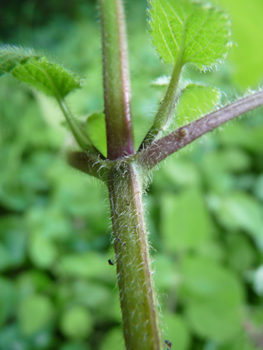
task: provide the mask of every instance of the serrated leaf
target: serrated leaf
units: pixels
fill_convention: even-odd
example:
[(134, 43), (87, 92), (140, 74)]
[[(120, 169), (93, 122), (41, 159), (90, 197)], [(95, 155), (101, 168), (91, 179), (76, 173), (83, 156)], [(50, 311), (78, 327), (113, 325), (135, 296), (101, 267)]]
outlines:
[(164, 61), (175, 63), (179, 57), (182, 65), (186, 63), (193, 63), (200, 69), (211, 67), (224, 58), (228, 51), (229, 41), (229, 22), (225, 14), (211, 7), (204, 6), (184, 0), (177, 1), (167, 0), (151, 0), (150, 19), (151, 33), (156, 50)]
[(31, 50), (23, 49), (18, 47), (7, 45), (5, 45), (0, 47), (0, 75), (2, 75), (9, 72), (13, 69), (20, 63), (26, 63), (30, 58), (35, 57), (39, 57)]
[(189, 123), (214, 110), (215, 106), (219, 105), (220, 101), (221, 95), (220, 91), (215, 87), (205, 86), (193, 84), (189, 84), (184, 90), (178, 102), (176, 110), (176, 125), (179, 127), (187, 123)]
[(50, 62), (45, 56), (41, 57), (35, 54), (34, 51), (29, 51), (9, 46), (4, 46), (0, 48), (0, 75), (9, 72), (16, 78), (22, 82), (26, 83), (49, 96), (63, 98), (70, 92), (73, 90), (81, 87), (81, 79), (58, 64)]

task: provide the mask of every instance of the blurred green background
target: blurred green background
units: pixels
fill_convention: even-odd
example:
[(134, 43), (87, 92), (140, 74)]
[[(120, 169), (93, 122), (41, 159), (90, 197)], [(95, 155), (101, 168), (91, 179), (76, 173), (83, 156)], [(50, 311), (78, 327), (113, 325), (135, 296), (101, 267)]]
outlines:
[[(61, 125), (61, 116), (54, 102), (17, 82), (8, 74), (0, 79), (0, 338), (0, 350), (124, 350), (115, 268), (108, 265), (107, 260), (115, 258), (111, 245), (111, 233), (107, 192), (103, 185), (69, 167), (65, 160), (65, 151), (71, 144), (71, 139)], [(155, 173), (145, 201), (157, 286), (163, 317), (165, 339), (172, 341), (174, 350), (248, 350), (263, 349), (263, 113), (258, 110), (227, 125), (166, 161), (166, 166)], [(68, 103), (77, 116), (103, 110), (101, 66), (101, 49), (98, 18), (94, 1), (70, 1), (2, 0), (0, 8), (0, 42), (32, 47), (44, 52), (86, 78), (85, 88), (69, 96)], [(201, 74), (189, 68), (184, 72), (184, 78), (205, 82), (223, 90), (223, 103), (251, 89), (256, 89), (263, 80), (263, 0), (214, 0), (228, 11), (233, 24), (233, 47), (225, 65), (218, 67), (218, 71)], [(163, 92), (150, 83), (163, 74), (170, 74), (171, 67), (161, 64), (150, 43), (145, 18), (146, 0), (126, 0), (127, 11), (136, 144), (138, 144), (149, 127)]]

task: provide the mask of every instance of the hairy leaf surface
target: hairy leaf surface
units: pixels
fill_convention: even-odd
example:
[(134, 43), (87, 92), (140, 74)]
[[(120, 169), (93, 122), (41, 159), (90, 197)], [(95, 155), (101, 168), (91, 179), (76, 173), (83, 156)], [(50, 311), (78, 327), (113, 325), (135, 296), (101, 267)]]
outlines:
[(63, 67), (56, 63), (52, 63), (45, 57), (41, 57), (35, 54), (34, 51), (26, 50), (10, 46), (3, 46), (0, 50), (0, 75), (9, 72), (16, 78), (22, 82), (26, 83), (39, 90), (47, 95), (55, 97), (64, 97), (73, 90), (81, 87), (81, 82), (80, 78), (68, 71)]
[(201, 4), (193, 3), (187, 0), (154, 0), (150, 1), (151, 7), (149, 11), (150, 15), (151, 34), (153, 39), (153, 43), (162, 59), (166, 62), (174, 63), (179, 59), (182, 65), (186, 63), (193, 63), (200, 69), (210, 68), (225, 57), (227, 53), (229, 44), (229, 21), (225, 14), (211, 7), (205, 7)]

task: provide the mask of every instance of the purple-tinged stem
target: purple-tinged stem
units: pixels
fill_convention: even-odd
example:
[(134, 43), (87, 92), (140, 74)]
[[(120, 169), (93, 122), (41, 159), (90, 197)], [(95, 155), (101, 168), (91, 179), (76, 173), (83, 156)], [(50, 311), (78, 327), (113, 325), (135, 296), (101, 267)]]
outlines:
[(168, 135), (156, 141), (136, 155), (136, 158), (140, 164), (149, 170), (166, 158), (180, 149), (219, 126), (253, 109), (263, 105), (263, 90), (254, 94), (239, 100), (229, 105), (211, 113), (191, 123), (180, 128)]
[(99, 0), (102, 35), (103, 57), (104, 94), (107, 136), (107, 143), (108, 159), (114, 160), (134, 153), (133, 135), (131, 122), (130, 99), (130, 83), (128, 61), (127, 44), (123, 5), (121, 0)]

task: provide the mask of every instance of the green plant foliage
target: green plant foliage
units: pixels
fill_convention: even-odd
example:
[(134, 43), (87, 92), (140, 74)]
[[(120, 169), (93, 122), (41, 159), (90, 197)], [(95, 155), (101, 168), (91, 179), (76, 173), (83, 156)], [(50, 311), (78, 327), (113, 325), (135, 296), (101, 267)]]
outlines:
[(240, 316), (243, 297), (243, 291), (241, 286), (234, 274), (216, 264), (211, 260), (204, 258), (198, 258), (189, 256), (182, 262), (182, 273), (184, 277), (182, 286), (184, 297), (190, 296), (191, 299), (187, 305), (186, 314), (191, 326), (195, 332), (201, 336), (210, 337), (219, 341), (226, 340), (236, 335), (241, 327), (240, 320)]
[(26, 335), (31, 335), (42, 329), (43, 327), (48, 325), (49, 322), (51, 322), (53, 315), (53, 307), (51, 302), (49, 298), (45, 296), (36, 294), (26, 298), (22, 299), (19, 306), (18, 315), (18, 319), (21, 330), (22, 333)]
[(114, 349), (124, 350), (125, 348), (125, 346), (123, 340), (122, 331), (121, 329), (113, 328), (107, 335), (104, 339), (100, 346), (99, 350), (116, 350)]
[[(245, 0), (215, 0), (213, 1), (226, 11), (229, 15), (232, 25), (232, 35), (234, 43), (236, 43), (235, 48), (231, 53), (229, 58), (230, 58), (232, 64), (235, 68), (232, 73), (232, 79), (237, 87), (245, 89), (249, 86), (255, 88), (262, 82), (263, 64), (260, 58), (263, 54), (263, 24), (261, 19), (261, 15), (263, 10), (263, 4), (261, 0), (254, 0), (249, 3)], [(249, 75), (247, 72), (249, 69)]]
[[(162, 234), (165, 245), (169, 251), (177, 252), (185, 249), (194, 248), (202, 245), (209, 235), (211, 230), (209, 223), (209, 218), (207, 210), (205, 207), (202, 196), (199, 190), (195, 188), (188, 188), (176, 197), (172, 195), (168, 196), (166, 195), (162, 203)], [(188, 211), (189, 217), (187, 217), (184, 213)]]
[(35, 88), (36, 88), (47, 95), (59, 98), (63, 98), (70, 92), (81, 87), (81, 82), (79, 78), (68, 71), (63, 67), (57, 64), (49, 62), (47, 58), (38, 56), (36, 54), (14, 47), (4, 46), (0, 48), (0, 60), (1, 64), (0, 69), (0, 74), (11, 72), (13, 76), (22, 82), (26, 83)]
[(212, 87), (193, 84), (189, 84), (183, 91), (181, 96), (176, 107), (176, 115), (175, 122), (177, 127), (180, 127), (195, 120), (208, 113), (213, 111), (220, 103), (221, 95), (220, 91), (216, 88)]
[(153, 43), (162, 59), (166, 62), (176, 62), (179, 56), (180, 64), (193, 63), (200, 69), (211, 67), (218, 61), (223, 59), (227, 53), (229, 40), (229, 25), (228, 18), (222, 13), (212, 8), (207, 7), (187, 1), (153, 0), (151, 2), (150, 16), (151, 34), (153, 39)]
[(228, 196), (224, 196), (221, 200), (216, 211), (218, 218), (224, 226), (231, 230), (235, 230), (242, 229), (246, 231), (250, 234), (256, 239), (262, 238), (263, 230), (263, 222), (262, 209), (257, 201), (253, 198), (248, 195), (241, 192), (235, 192)]
[(5, 45), (1, 47), (0, 48), (0, 75), (7, 73), (13, 70), (17, 65), (21, 63), (25, 63), (30, 59), (37, 56), (32, 50), (28, 50), (13, 46)]
[[(50, 110), (47, 106), (47, 100), (34, 99), (8, 75), (4, 75), (0, 82), (0, 269), (0, 349), (7, 350), (57, 350), (123, 349), (120, 309), (116, 284), (116, 266), (110, 266), (106, 260), (114, 258), (114, 253), (109, 251), (110, 221), (105, 214), (109, 209), (105, 201), (108, 195), (103, 186), (67, 166), (61, 154), (61, 146), (65, 142), (65, 134), (57, 123), (55, 128), (51, 121), (57, 117), (56, 109)], [(262, 332), (262, 300), (255, 283), (256, 272), (262, 265), (263, 137), (262, 114), (258, 111), (250, 118), (245, 117), (224, 127), (222, 131), (195, 144), (191, 152), (180, 152), (180, 157), (173, 157), (156, 173), (145, 205), (149, 224), (150, 240), (157, 254), (153, 252), (156, 284), (163, 313), (163, 321), (166, 338), (173, 343), (172, 349), (191, 350), (261, 350), (255, 342)], [(79, 115), (89, 115), (92, 110), (102, 111), (99, 61), (98, 28), (85, 20), (79, 23), (59, 32), (61, 43), (54, 45), (54, 34), (61, 25), (59, 21), (35, 34), (37, 43), (45, 41), (53, 53), (88, 77), (87, 84), (78, 94), (69, 95), (69, 101)], [(144, 24), (145, 18), (140, 23), (138, 13), (143, 13), (143, 1), (127, 2), (129, 14), (138, 16), (130, 24), (133, 34), (130, 38), (131, 60), (134, 99), (135, 137), (138, 145), (150, 124), (154, 107), (160, 91), (148, 87), (151, 81), (164, 74), (168, 74), (159, 62), (147, 40)], [(240, 35), (239, 45), (232, 61), (239, 64), (238, 69), (226, 67), (228, 81), (240, 81), (244, 85), (257, 80), (260, 65), (261, 5), (260, 0), (243, 1), (225, 1), (225, 5), (232, 9), (234, 35)], [(216, 89), (205, 86), (189, 85), (183, 93), (177, 110), (178, 122), (184, 122), (183, 113), (190, 119), (210, 111), (212, 98), (217, 104), (219, 96)], [(88, 127), (93, 131), (90, 137), (100, 151), (100, 135), (104, 134), (100, 113)], [(226, 71), (219, 71), (217, 77), (209, 72), (209, 84), (214, 85), (227, 93), (233, 86), (226, 87)], [(19, 63), (22, 58), (16, 49), (4, 70), (30, 61), (32, 52), (23, 52), (28, 58)], [(185, 235), (178, 235), (178, 224), (185, 231)], [(250, 334), (243, 324), (251, 326), (255, 333)], [(80, 9), (79, 14), (91, 12)], [(194, 106), (193, 114), (188, 104)]]
[(67, 336), (71, 338), (74, 338), (79, 339), (88, 337), (92, 331), (92, 318), (88, 311), (83, 308), (84, 307), (75, 306), (65, 311), (62, 315), (60, 323), (60, 327), (62, 332)]
[(189, 348), (190, 339), (189, 330), (186, 323), (183, 318), (180, 317), (173, 314), (165, 314), (164, 317), (165, 323), (167, 330), (166, 332), (165, 330), (165, 339), (172, 343), (172, 347), (179, 350), (185, 350)]
[(85, 126), (85, 129), (94, 146), (106, 157), (107, 155), (107, 147), (106, 134), (105, 115), (102, 113), (94, 113), (88, 116)]

